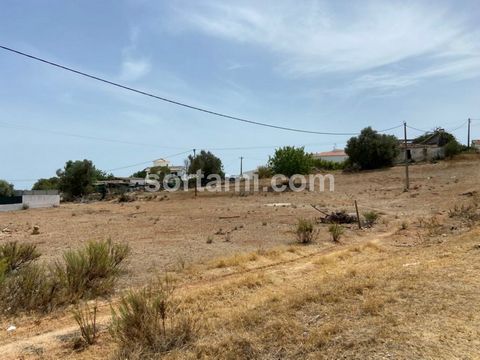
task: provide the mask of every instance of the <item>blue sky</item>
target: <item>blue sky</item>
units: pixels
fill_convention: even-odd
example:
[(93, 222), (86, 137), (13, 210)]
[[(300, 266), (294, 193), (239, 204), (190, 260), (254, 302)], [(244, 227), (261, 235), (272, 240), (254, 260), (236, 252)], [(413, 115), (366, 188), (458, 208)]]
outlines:
[[(4, 0), (0, 10), (0, 44), (169, 98), (236, 116), (283, 126), (330, 132), (356, 132), (368, 125), (381, 130), (406, 122), (416, 128), (431, 129), (436, 126), (455, 128), (469, 117), (480, 118), (480, 1), (150, 1), (146, 0), (100, 1), (24, 1)], [(259, 148), (236, 150), (211, 150), (223, 160), (227, 173), (238, 173), (240, 155), (244, 157), (244, 170), (264, 163), (277, 145), (306, 145), (307, 151), (321, 151), (343, 146), (349, 137), (295, 133), (253, 126), (196, 112), (118, 89), (5, 52), (0, 50), (0, 121), (1, 143), (0, 178), (12, 180), (17, 188), (30, 188), (34, 179), (51, 176), (70, 159), (91, 159), (101, 169), (110, 170), (175, 154), (191, 149), (253, 147)], [(72, 137), (59, 134), (65, 133), (117, 140), (125, 143)], [(129, 175), (143, 166), (113, 171), (117, 175)], [(480, 137), (480, 121), (473, 121), (472, 138)], [(454, 133), (466, 143), (466, 130), (465, 126)], [(169, 159), (175, 164), (182, 164), (185, 154)], [(400, 137), (401, 128), (392, 132)]]

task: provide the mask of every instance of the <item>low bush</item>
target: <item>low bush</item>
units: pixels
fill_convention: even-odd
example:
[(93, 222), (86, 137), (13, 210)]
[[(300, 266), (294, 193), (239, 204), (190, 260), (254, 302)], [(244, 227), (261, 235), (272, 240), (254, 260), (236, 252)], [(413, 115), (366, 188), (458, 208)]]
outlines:
[(368, 211), (363, 214), (365, 219), (366, 225), (369, 227), (373, 226), (375, 224), (379, 217), (379, 215), (377, 212), (373, 211)]
[(347, 162), (337, 162), (329, 161), (321, 159), (314, 159), (313, 162), (313, 166), (318, 170), (343, 170), (346, 168)]
[(38, 258), (40, 255), (36, 248), (36, 245), (27, 243), (21, 244), (16, 241), (13, 241), (0, 245), (0, 262), (3, 262), (5, 265), (5, 273), (7, 274), (27, 265)]
[(116, 280), (123, 270), (123, 263), (129, 252), (128, 245), (114, 244), (110, 241), (103, 241), (99, 242), (90, 242), (84, 249), (68, 251), (64, 253), (63, 261), (58, 261), (51, 266), (36, 263), (35, 261), (40, 255), (33, 244), (19, 244), (13, 241), (0, 246), (0, 312), (15, 314), (22, 311), (37, 311), (46, 312), (50, 311), (58, 305), (64, 305), (76, 302), (78, 299), (109, 294), (113, 291)]
[(57, 298), (59, 287), (58, 283), (52, 278), (47, 270), (44, 266), (33, 263), (23, 267), (10, 276), (6, 276), (0, 290), (0, 302), (5, 313), (13, 314), (22, 311), (37, 311), (46, 312), (50, 311), (56, 306), (58, 298)]
[(96, 322), (97, 308), (96, 302), (92, 310), (86, 302), (83, 306), (76, 306), (72, 312), (74, 319), (78, 325), (80, 329), (81, 336), (83, 340), (85, 345), (93, 345), (96, 341), (98, 333), (98, 330)]
[(296, 232), (297, 241), (302, 244), (308, 244), (314, 241), (315, 235), (316, 235), (313, 221), (306, 219), (299, 219), (296, 228)]
[(256, 173), (257, 173), (259, 179), (270, 178), (273, 176), (273, 172), (271, 168), (267, 166), (259, 166), (257, 169)]
[(331, 225), (330, 225), (328, 230), (332, 237), (333, 242), (339, 242), (340, 239), (344, 232), (344, 228), (342, 225), (335, 223)]
[(114, 286), (118, 277), (121, 273), (123, 269), (123, 263), (129, 252), (129, 246), (122, 244), (114, 244), (109, 240), (105, 241), (89, 242), (83, 249), (66, 251), (63, 256), (63, 262), (59, 262), (55, 263), (54, 272), (61, 283), (66, 296), (71, 302), (79, 299), (107, 295), (113, 292)]
[(194, 338), (197, 332), (196, 322), (192, 316), (179, 308), (173, 299), (173, 295), (175, 287), (172, 279), (168, 276), (143, 289), (129, 292), (121, 298), (117, 309), (112, 309), (112, 322), (110, 328), (111, 335), (120, 346), (118, 358), (131, 358), (134, 353), (138, 359), (166, 352), (186, 344)]

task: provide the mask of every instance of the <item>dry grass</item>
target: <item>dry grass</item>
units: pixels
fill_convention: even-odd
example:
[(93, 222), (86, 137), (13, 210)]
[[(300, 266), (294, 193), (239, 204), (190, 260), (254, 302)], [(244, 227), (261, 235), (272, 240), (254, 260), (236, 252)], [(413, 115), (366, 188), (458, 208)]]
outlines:
[[(311, 246), (291, 245), (292, 229), (298, 217), (313, 218), (311, 203), (318, 203), (318, 194), (272, 194), (241, 197), (228, 194), (202, 194), (195, 200), (188, 194), (172, 194), (167, 202), (146, 198), (138, 212), (139, 198), (133, 203), (66, 204), (57, 209), (35, 210), (0, 215), (0, 229), (9, 228), (0, 234), (1, 241), (30, 239), (36, 244), (49, 262), (59, 260), (64, 250), (79, 247), (85, 238), (98, 240), (110, 237), (132, 246), (132, 259), (129, 263), (129, 275), (121, 280), (119, 286), (141, 288), (153, 274), (165, 267), (176, 267), (175, 258), (189, 265), (176, 275), (181, 278), (175, 297), (184, 310), (198, 312), (202, 326), (189, 341), (170, 347), (169, 352), (150, 355), (157, 358), (191, 359), (196, 358), (254, 359), (301, 358), (309, 359), (336, 358), (404, 358), (479, 359), (479, 319), (480, 294), (478, 261), (480, 232), (458, 216), (448, 217), (446, 211), (456, 203), (468, 203), (463, 195), (478, 188), (478, 159), (462, 161), (416, 166), (411, 168), (412, 191), (404, 194), (401, 169), (345, 175), (338, 174), (335, 193), (321, 195), (326, 208), (352, 208), (351, 194), (355, 194), (361, 209), (374, 209), (383, 215), (377, 226), (361, 231), (349, 226), (349, 236), (340, 246), (327, 243), (327, 227), (318, 226), (322, 240)], [(116, 344), (108, 333), (102, 331), (96, 345), (75, 354), (58, 339), (77, 329), (70, 315), (60, 310), (45, 316), (0, 319), (3, 329), (13, 323), (20, 324), (13, 336), (4, 336), (0, 341), (0, 349), (3, 358), (31, 357), (26, 349), (41, 348), (44, 358), (96, 359), (109, 357), (116, 349)], [(207, 237), (220, 227), (232, 234), (229, 243), (216, 235), (213, 244), (206, 244)], [(99, 307), (99, 321), (103, 327), (110, 320), (108, 303)], [(418, 242), (414, 234), (424, 235), (442, 234), (441, 241)], [(273, 202), (289, 202), (296, 206), (273, 208), (264, 205)], [(39, 235), (31, 236), (32, 224), (39, 224), (42, 230)], [(400, 222), (408, 217), (409, 225), (398, 232)], [(142, 353), (141, 347), (132, 349), (129, 358)], [(113, 298), (113, 307), (118, 310), (118, 299)], [(421, 225), (417, 222), (420, 217), (426, 219)], [(335, 253), (323, 253), (333, 248)], [(462, 236), (470, 228), (473, 232)]]

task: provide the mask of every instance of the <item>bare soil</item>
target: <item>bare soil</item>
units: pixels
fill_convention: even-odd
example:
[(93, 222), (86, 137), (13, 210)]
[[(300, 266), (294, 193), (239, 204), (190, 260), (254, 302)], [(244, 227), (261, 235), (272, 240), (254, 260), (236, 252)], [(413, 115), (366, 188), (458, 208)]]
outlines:
[[(351, 174), (335, 173), (335, 192), (233, 193), (200, 193), (196, 199), (192, 193), (160, 193), (154, 198), (149, 194), (140, 195), (136, 201), (127, 203), (99, 202), (84, 204), (65, 204), (53, 209), (34, 209), (0, 214), (0, 242), (15, 240), (37, 244), (44, 262), (59, 258), (64, 250), (78, 247), (89, 240), (111, 239), (116, 242), (127, 242), (132, 248), (127, 275), (122, 278), (118, 290), (143, 286), (157, 274), (167, 270), (178, 272), (181, 282), (178, 295), (205, 305), (204, 316), (210, 320), (198, 340), (190, 347), (167, 355), (172, 358), (455, 358), (475, 359), (480, 357), (478, 306), (480, 302), (479, 275), (478, 225), (461, 218), (450, 217), (449, 212), (454, 206), (477, 201), (475, 194), (480, 191), (480, 158), (472, 154), (452, 161), (410, 166), (411, 191), (404, 192), (404, 168), (398, 167), (384, 170)], [(100, 300), (100, 315), (103, 328), (99, 343), (81, 353), (73, 351), (68, 340), (78, 331), (68, 309), (57, 310), (47, 316), (27, 314), (0, 320), (0, 353), (3, 358), (106, 358), (115, 348), (108, 334), (109, 304), (115, 298)], [(332, 244), (325, 224), (317, 224), (318, 234), (315, 244), (308, 246), (295, 245), (294, 226), (299, 218), (317, 219), (322, 215), (310, 205), (330, 211), (343, 210), (354, 213), (353, 200), (358, 201), (361, 213), (373, 210), (381, 214), (377, 224), (371, 228), (359, 230), (355, 224), (348, 225), (340, 245)], [(7, 334), (6, 329), (11, 324), (18, 326), (16, 331)], [(328, 303), (323, 300), (329, 293), (337, 300)], [(32, 235), (34, 225), (39, 226), (40, 234)], [(287, 203), (292, 205), (276, 207), (266, 204)]]

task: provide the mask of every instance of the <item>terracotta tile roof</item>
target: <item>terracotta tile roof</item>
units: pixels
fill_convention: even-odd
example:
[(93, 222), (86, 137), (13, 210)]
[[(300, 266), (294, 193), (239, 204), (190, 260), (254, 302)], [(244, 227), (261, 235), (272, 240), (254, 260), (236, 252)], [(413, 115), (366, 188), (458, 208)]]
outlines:
[(345, 150), (334, 150), (332, 151), (316, 153), (313, 155), (319, 157), (321, 156), (323, 157), (334, 156), (347, 156), (347, 154), (343, 151)]

